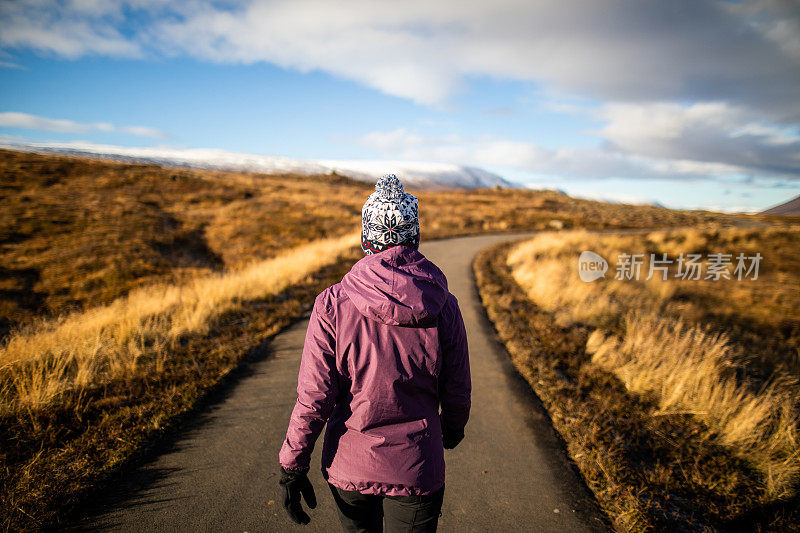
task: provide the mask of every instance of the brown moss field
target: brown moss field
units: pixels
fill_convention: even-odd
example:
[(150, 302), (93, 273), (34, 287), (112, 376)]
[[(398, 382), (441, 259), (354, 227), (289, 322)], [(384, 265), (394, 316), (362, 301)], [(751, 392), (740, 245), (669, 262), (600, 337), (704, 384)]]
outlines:
[[(0, 453), (0, 527), (7, 530), (30, 530), (67, 525), (71, 513), (115, 474), (142, 457), (155, 442), (180, 428), (181, 420), (228, 381), (249, 358), (265, 356), (260, 348), (272, 335), (301, 316), (321, 290), (338, 280), (360, 256), (357, 243), (361, 207), (373, 186), (336, 175), (315, 176), (275, 175), (197, 170), (0, 150)], [(418, 191), (423, 240), (493, 231), (691, 227), (710, 232), (734, 225), (773, 225), (788, 233), (791, 219), (738, 216), (576, 200), (552, 190)], [(766, 290), (738, 295), (734, 306), (711, 305), (717, 287), (677, 298), (681, 291), (668, 292), (684, 319), (726, 328), (731, 360), (746, 361), (747, 348), (769, 336), (771, 357), (751, 365), (754, 383), (778, 383), (773, 375), (797, 370), (795, 300), (786, 292), (795, 280), (765, 263), (764, 279), (784, 290), (778, 295)], [(616, 383), (624, 361), (610, 358), (596, 363), (609, 383)], [(601, 317), (603, 347), (626, 323), (611, 324)], [(755, 475), (747, 489), (763, 501), (763, 482)], [(780, 338), (770, 335), (777, 316), (787, 317)], [(775, 253), (794, 235), (775, 233)], [(650, 246), (679, 246), (666, 233)], [(560, 302), (549, 314), (565, 313), (570, 302)], [(575, 324), (590, 319), (566, 314), (562, 320)], [(790, 385), (787, 380), (769, 390), (777, 395)], [(708, 433), (701, 420), (695, 427), (698, 435)], [(745, 303), (757, 295), (759, 305)]]
[[(482, 297), (490, 316), (518, 368), (545, 403), (574, 460), (618, 531), (678, 530), (785, 531), (797, 529), (800, 477), (800, 258), (796, 253), (800, 238), (800, 225), (790, 223), (777, 227), (682, 229), (606, 235), (583, 231), (542, 233), (531, 239), (483, 253), (474, 264)], [(700, 253), (703, 270), (699, 280), (677, 278), (677, 261), (648, 278), (651, 259), (678, 258), (680, 254)], [(578, 255), (587, 249), (599, 254), (611, 263), (604, 279), (584, 283), (578, 276)], [(640, 279), (615, 279), (620, 254), (644, 254)], [(731, 253), (730, 279), (707, 279), (710, 253)], [(758, 277), (733, 274), (739, 252), (748, 257), (761, 254)]]

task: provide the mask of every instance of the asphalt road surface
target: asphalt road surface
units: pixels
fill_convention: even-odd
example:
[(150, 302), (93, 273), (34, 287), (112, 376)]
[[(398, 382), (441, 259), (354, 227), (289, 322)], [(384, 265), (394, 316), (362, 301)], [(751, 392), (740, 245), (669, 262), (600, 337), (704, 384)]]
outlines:
[[(277, 458), (296, 397), (296, 381), (307, 322), (305, 318), (272, 339), (264, 348), (266, 355), (249, 364), (248, 371), (222, 394), (220, 398), (189, 422), (178, 438), (154, 459), (121, 477), (76, 526), (78, 530), (150, 531), (282, 531), (341, 531), (332, 497), (319, 471), (322, 435), (315, 448), (310, 476), (319, 501), (308, 526), (298, 526), (289, 521), (281, 504)], [(486, 531), (549, 531), (572, 532), (606, 530), (588, 490), (567, 460), (560, 443), (527, 383), (515, 372), (502, 345), (497, 342), (482, 309), (473, 280), (471, 262), (478, 250), (514, 236), (488, 235), (424, 243), (420, 250), (446, 273), (451, 292), (458, 298), (468, 333), (473, 388), (471, 416), (464, 441), (455, 449), (446, 451), (446, 488), (439, 532)]]

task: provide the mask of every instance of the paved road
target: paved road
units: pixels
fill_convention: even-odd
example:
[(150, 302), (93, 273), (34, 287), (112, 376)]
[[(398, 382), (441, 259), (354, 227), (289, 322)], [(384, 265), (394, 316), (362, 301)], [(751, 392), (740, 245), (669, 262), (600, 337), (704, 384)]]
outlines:
[[(331, 496), (319, 472), (321, 437), (313, 455), (311, 477), (320, 502), (308, 527), (295, 526), (284, 516), (277, 479), (277, 453), (283, 441), (295, 398), (296, 377), (307, 323), (304, 319), (269, 341), (267, 357), (250, 364), (248, 375), (237, 382), (222, 399), (197, 417), (169, 450), (125, 477), (80, 525), (79, 529), (127, 531), (317, 531), (332, 532), (340, 530)], [(445, 532), (482, 531), (605, 531), (590, 496), (568, 463), (551, 428), (525, 381), (515, 373), (502, 346), (498, 344), (484, 315), (473, 281), (470, 262), (478, 251), (510, 236), (469, 237), (425, 243), (420, 250), (446, 273), (450, 288), (459, 300), (468, 333), (473, 384), (473, 410), (464, 441), (457, 448), (446, 452), (446, 480), (445, 500), (439, 530)]]

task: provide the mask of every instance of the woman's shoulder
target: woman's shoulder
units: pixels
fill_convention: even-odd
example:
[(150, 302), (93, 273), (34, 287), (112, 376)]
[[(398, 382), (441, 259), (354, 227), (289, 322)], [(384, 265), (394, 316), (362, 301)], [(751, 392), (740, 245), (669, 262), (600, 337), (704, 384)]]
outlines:
[(319, 310), (329, 314), (333, 313), (335, 307), (342, 302), (349, 299), (346, 292), (343, 288), (340, 281), (335, 284), (328, 287), (318, 294), (315, 301), (315, 306), (319, 308)]
[(455, 295), (448, 291), (447, 297), (441, 310), (440, 314), (446, 323), (453, 322), (457, 320), (461, 315), (459, 303)]

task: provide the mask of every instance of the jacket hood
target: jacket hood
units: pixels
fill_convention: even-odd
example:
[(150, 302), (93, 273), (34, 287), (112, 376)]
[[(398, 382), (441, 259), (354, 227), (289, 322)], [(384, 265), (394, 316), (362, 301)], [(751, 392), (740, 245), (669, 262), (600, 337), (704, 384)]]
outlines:
[(373, 320), (389, 325), (401, 325), (405, 326), (423, 324), (438, 316), (449, 295), (446, 278), (439, 268), (426, 258), (416, 249), (400, 245), (376, 254), (368, 255), (357, 262), (343, 278), (341, 283), (344, 291), (362, 315)]

